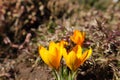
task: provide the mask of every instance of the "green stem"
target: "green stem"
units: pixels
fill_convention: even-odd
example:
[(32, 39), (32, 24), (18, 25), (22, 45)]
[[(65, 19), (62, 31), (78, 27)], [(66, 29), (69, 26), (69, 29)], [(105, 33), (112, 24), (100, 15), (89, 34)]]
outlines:
[(72, 71), (70, 72), (66, 75), (65, 75), (63, 70), (60, 71), (60, 73), (55, 70), (53, 70), (55, 76), (55, 80), (74, 80), (76, 76), (77, 72), (78, 71)]
[(71, 71), (69, 74), (69, 76), (68, 80), (74, 80), (76, 75), (77, 71), (73, 72), (75, 71)]
[(72, 72), (72, 79), (74, 80), (78, 71), (74, 71), (76, 72)]
[(53, 71), (55, 75), (56, 80), (61, 80), (60, 77), (60, 76), (56, 70), (53, 70)]

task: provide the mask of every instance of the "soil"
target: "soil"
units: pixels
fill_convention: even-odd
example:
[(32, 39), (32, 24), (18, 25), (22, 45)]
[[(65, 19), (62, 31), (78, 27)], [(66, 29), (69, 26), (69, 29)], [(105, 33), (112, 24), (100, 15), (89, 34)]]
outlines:
[(13, 59), (7, 59), (9, 58), (4, 59), (2, 63), (0, 63), (0, 80), (50, 80), (51, 77), (52, 79), (52, 77), (51, 73), (49, 69), (47, 69), (47, 66), (42, 66), (38, 65), (40, 66), (33, 64), (35, 63), (31, 63), (33, 62), (29, 60), (29, 56), (30, 57), (27, 53), (22, 53), (20, 54), (19, 54), (17, 58)]

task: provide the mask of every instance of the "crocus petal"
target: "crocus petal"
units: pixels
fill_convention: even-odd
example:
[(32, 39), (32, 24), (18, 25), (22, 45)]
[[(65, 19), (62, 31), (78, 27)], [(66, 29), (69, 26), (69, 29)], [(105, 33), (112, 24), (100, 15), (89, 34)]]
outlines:
[(66, 65), (72, 70), (74, 70), (74, 66), (77, 58), (76, 59), (76, 55), (75, 52), (71, 51), (68, 55), (66, 62)]
[(83, 32), (79, 32), (78, 34), (79, 38), (79, 41), (78, 39), (79, 43), (82, 43), (84, 41), (85, 33)]
[(75, 64), (74, 63), (74, 67), (73, 71), (77, 70), (78, 67), (80, 67), (82, 61), (80, 60), (82, 59), (77, 58)]
[(85, 33), (83, 32), (81, 32), (77, 30), (76, 29), (71, 37), (70, 35), (70, 38), (75, 44), (82, 45), (84, 41), (85, 35)]
[(66, 54), (66, 48), (65, 50), (64, 45), (67, 45), (68, 43), (62, 40), (62, 41), (59, 42), (61, 43), (57, 43), (58, 47), (57, 47), (61, 55), (62, 56), (65, 52)]
[(92, 52), (92, 51), (91, 47), (90, 49), (86, 51), (82, 54), (82, 49), (80, 45), (76, 45), (73, 49), (74, 50), (72, 50), (67, 54), (66, 52), (63, 56), (64, 58), (67, 66), (73, 71), (75, 71), (79, 66), (83, 64), (85, 60), (89, 58)]
[(80, 45), (76, 45), (73, 49), (73, 50), (76, 54), (78, 58), (82, 57), (82, 49)]
[(49, 58), (48, 57), (51, 67), (52, 65), (52, 68), (58, 69), (60, 65), (61, 56), (58, 51), (56, 47), (54, 54), (50, 53)]
[(50, 66), (50, 64), (48, 58), (48, 52), (44, 47), (40, 46), (39, 49), (39, 53), (42, 59), (46, 64)]
[(39, 53), (43, 61), (49, 66), (54, 69), (58, 70), (59, 66), (60, 66), (60, 62), (62, 55), (63, 52), (65, 52), (65, 50), (64, 46), (57, 45), (60, 43), (55, 43), (51, 41), (49, 45), (49, 50), (47, 50), (43, 47), (39, 47)]
[(76, 56), (76, 61), (74, 65), (74, 70), (75, 70), (80, 66), (82, 61), (81, 62), (82, 53), (82, 49), (80, 45), (76, 45), (73, 49), (76, 54), (77, 58)]
[(83, 61), (81, 63), (83, 64), (85, 60), (89, 58), (90, 57), (92, 53), (92, 49), (90, 47), (90, 49), (84, 52), (81, 59)]
[(65, 61), (67, 61), (68, 57), (68, 56), (66, 49), (62, 55), (63, 56)]
[(56, 45), (52, 40), (49, 45), (49, 52), (51, 52), (53, 54), (55, 50)]

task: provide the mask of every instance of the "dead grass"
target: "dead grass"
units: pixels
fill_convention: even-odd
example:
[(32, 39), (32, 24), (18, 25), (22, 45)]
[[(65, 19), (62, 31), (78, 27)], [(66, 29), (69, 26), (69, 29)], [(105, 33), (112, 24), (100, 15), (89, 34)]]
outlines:
[[(7, 1), (3, 1), (0, 5), (0, 13), (2, 13), (0, 16), (0, 41), (1, 39), (0, 46), (0, 80), (21, 80), (19, 79), (28, 80), (33, 80), (33, 78), (37, 80), (53, 80), (50, 69), (42, 62), (38, 55), (38, 50), (37, 52), (38, 45), (42, 45), (47, 46), (51, 40), (58, 41), (62, 39), (68, 40), (68, 38), (71, 34), (74, 29), (77, 29), (86, 33), (86, 39), (84, 45), (84, 47), (91, 47), (93, 48), (93, 52), (92, 57), (81, 66), (80, 67), (79, 73), (76, 79), (77, 80), (119, 80), (120, 78), (120, 21), (119, 23), (120, 17), (120, 7), (119, 9), (120, 2), (113, 3), (112, 0), (107, 2), (106, 0), (105, 5), (106, 6), (102, 6), (103, 4), (100, 0), (97, 2), (90, 0), (92, 2), (83, 2), (82, 4), (76, 1), (69, 0), (62, 1), (58, 0), (58, 1), (54, 0), (46, 1), (33, 0), (25, 1), (20, 0), (16, 1), (12, 0), (11, 2)], [(28, 34), (31, 34), (32, 36), (28, 38), (27, 37)]]

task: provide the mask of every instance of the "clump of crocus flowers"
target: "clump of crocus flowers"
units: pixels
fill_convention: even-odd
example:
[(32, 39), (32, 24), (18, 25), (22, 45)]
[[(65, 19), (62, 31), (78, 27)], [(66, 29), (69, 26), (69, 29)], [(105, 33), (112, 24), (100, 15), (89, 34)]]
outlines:
[(85, 33), (83, 32), (78, 31), (80, 30), (76, 30), (72, 33), (74, 34), (70, 36), (70, 39), (74, 44), (74, 46), (68, 50), (69, 49), (65, 47), (72, 45), (73, 45), (72, 42), (70, 45), (69, 42), (63, 40), (57, 43), (56, 43), (52, 41), (50, 42), (49, 47), (48, 49), (44, 48), (43, 46), (39, 46), (39, 53), (41, 58), (48, 66), (52, 68), (54, 73), (55, 73), (55, 76), (56, 80), (74, 80), (76, 76), (78, 69), (80, 66), (81, 65), (90, 57), (92, 53), (92, 49), (91, 48), (85, 51), (83, 51), (82, 45), (83, 45), (85, 38)]

